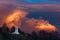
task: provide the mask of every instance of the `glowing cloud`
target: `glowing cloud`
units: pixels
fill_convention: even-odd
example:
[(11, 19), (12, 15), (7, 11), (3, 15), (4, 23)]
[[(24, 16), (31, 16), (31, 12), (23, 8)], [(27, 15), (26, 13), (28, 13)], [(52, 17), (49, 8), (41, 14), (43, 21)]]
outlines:
[(49, 22), (42, 19), (40, 19), (37, 23), (36, 29), (37, 28), (39, 30), (43, 30), (47, 32), (56, 31), (58, 29), (53, 25), (49, 23)]
[[(40, 18), (40, 19), (35, 19), (35, 18), (30, 19), (28, 18), (25, 20), (25, 25), (23, 26), (23, 29), (25, 32), (28, 30), (28, 33), (33, 31), (40, 31), (42, 30), (47, 32), (52, 32), (52, 31), (54, 32), (57, 31), (57, 28), (56, 28), (57, 27), (51, 24), (48, 21)], [(26, 27), (26, 28), (25, 28)], [(25, 30), (24, 29), (25, 29)]]
[(8, 15), (5, 21), (5, 22), (10, 29), (11, 27), (17, 25), (21, 26), (21, 20), (26, 16), (27, 12), (20, 10), (14, 10), (9, 16)]

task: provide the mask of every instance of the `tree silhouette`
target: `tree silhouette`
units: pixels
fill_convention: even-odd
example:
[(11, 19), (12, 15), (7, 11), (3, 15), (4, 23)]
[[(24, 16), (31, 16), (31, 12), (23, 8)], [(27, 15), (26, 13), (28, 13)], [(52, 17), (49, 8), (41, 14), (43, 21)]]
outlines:
[(0, 29), (0, 40), (60, 40), (60, 37), (58, 37), (60, 34), (59, 35), (57, 31), (53, 32), (54, 31), (50, 32), (47, 32), (43, 30), (38, 31), (37, 34), (34, 30), (32, 33), (33, 34), (26, 33), (22, 31), (19, 29), (18, 30), (20, 34), (19, 35), (15, 34), (11, 34), (13, 31), (14, 33), (15, 27), (13, 27), (10, 31), (8, 27), (5, 23), (4, 23), (2, 27)]
[(32, 37), (34, 40), (38, 40), (38, 37), (35, 31), (32, 32)]
[(10, 33), (14, 32), (15, 31), (15, 27), (13, 26), (10, 31)]

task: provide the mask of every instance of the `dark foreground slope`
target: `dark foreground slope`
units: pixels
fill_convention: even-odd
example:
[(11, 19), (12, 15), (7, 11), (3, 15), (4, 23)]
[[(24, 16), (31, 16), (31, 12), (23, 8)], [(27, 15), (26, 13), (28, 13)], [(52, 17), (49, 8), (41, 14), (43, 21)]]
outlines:
[(2, 27), (1, 29), (0, 27), (0, 40), (60, 40), (60, 34), (58, 34), (57, 30), (56, 32), (52, 32), (48, 33), (48, 32), (42, 30), (42, 31), (37, 32), (37, 33), (33, 31), (32, 34), (25, 33), (20, 30), (19, 29), (20, 34), (16, 35), (18, 34), (11, 34), (11, 32), (12, 32), (16, 29), (12, 28), (10, 31), (7, 27), (5, 23)]

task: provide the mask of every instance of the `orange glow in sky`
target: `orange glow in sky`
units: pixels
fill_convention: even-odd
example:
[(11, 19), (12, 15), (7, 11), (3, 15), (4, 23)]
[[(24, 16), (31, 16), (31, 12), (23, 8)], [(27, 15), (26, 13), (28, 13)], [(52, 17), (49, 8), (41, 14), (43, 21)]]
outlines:
[(49, 23), (49, 22), (42, 19), (43, 20), (38, 21), (36, 28), (39, 30), (43, 30), (48, 32), (52, 31), (56, 31), (58, 29), (53, 25)]
[(16, 11), (12, 11), (14, 12), (8, 16), (7, 17), (5, 21), (6, 23), (9, 27), (10, 29), (12, 26), (19, 25), (21, 26), (21, 20), (26, 16), (27, 12), (20, 10), (14, 10)]

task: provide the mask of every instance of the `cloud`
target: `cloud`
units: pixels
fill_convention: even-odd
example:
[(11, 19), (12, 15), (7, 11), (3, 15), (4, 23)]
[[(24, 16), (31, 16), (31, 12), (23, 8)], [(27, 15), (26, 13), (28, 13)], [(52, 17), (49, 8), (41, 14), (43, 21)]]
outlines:
[(11, 4), (0, 4), (0, 15), (1, 21), (0, 19), (0, 24), (3, 24), (4, 20), (5, 17), (10, 14), (10, 13), (14, 8), (15, 10), (15, 6), (14, 6)]
[[(0, 3), (0, 17), (2, 17), (3, 20), (8, 15), (9, 15), (11, 11), (17, 8), (21, 10), (24, 10), (28, 12), (37, 12), (40, 11), (40, 12), (60, 12), (60, 5), (56, 5), (56, 4), (27, 4), (27, 3), (16, 3), (14, 2), (14, 4), (10, 2), (10, 3), (6, 4), (6, 3)], [(57, 14), (55, 13), (56, 15), (59, 15), (59, 13)], [(53, 15), (54, 13), (52, 13)], [(6, 2), (7, 2), (7, 1)], [(2, 16), (3, 16), (3, 17)]]
[(50, 11), (53, 12), (51, 11), (59, 12), (60, 10), (60, 5), (52, 4), (35, 4), (29, 3), (24, 0), (0, 0), (0, 4), (9, 4), (7, 5), (11, 4), (21, 8), (22, 9), (33, 11)]
[(26, 3), (26, 1), (24, 0), (0, 0), (0, 3), (14, 3), (12, 4), (16, 3), (14, 4), (19, 3)]
[[(31, 4), (60, 4), (60, 3), (58, 3), (59, 2), (59, 0), (57, 0), (57, 1), (56, 0), (0, 0), (0, 3), (13, 3), (14, 4), (14, 1), (15, 3), (31, 3)], [(55, 1), (56, 1), (56, 2)]]
[(58, 2), (56, 1), (60, 2), (60, 0), (52, 0), (50, 1), (55, 1)]
[[(50, 4), (26, 4), (22, 6), (28, 10), (30, 9), (32, 11), (45, 11), (56, 12), (60, 12), (60, 5)], [(21, 5), (20, 4), (20, 6), (21, 6)]]
[[(0, 20), (0, 24), (3, 24), (4, 23), (4, 20), (6, 17), (7, 16), (12, 13), (11, 13), (13, 10), (19, 9), (19, 10), (27, 11), (28, 13), (30, 13), (28, 16), (30, 15), (31, 17), (34, 17), (32, 15), (35, 15), (34, 18), (35, 16), (38, 16), (39, 15), (39, 17), (42, 16), (47, 19), (50, 20), (50, 21), (53, 20), (55, 23), (57, 22), (57, 23), (60, 22), (60, 20), (57, 19), (60, 19), (60, 5), (56, 5), (56, 4), (31, 4), (29, 3), (27, 4), (27, 3), (18, 3), (15, 1), (13, 2), (13, 1), (12, 2), (9, 0), (9, 1), (4, 1), (4, 2), (2, 1), (2, 2), (0, 1), (1, 3), (0, 3), (0, 18), (2, 19)], [(35, 21), (36, 21), (36, 19), (24, 19), (23, 22), (22, 21), (24, 27), (21, 28), (27, 32), (31, 31), (36, 29), (33, 29), (34, 25), (35, 25)], [(28, 23), (24, 22), (27, 21)], [(42, 13), (43, 11), (44, 13)], [(31, 20), (33, 20), (31, 21)], [(59, 21), (57, 22), (57, 21)], [(33, 22), (31, 23), (31, 22)], [(27, 24), (29, 24), (27, 25)], [(31, 13), (32, 13), (32, 14)], [(30, 15), (31, 14), (31, 15)], [(27, 16), (27, 15), (26, 15)], [(38, 18), (38, 17), (37, 17)], [(26, 24), (25, 24), (26, 23)], [(26, 29), (27, 28), (27, 29)]]

